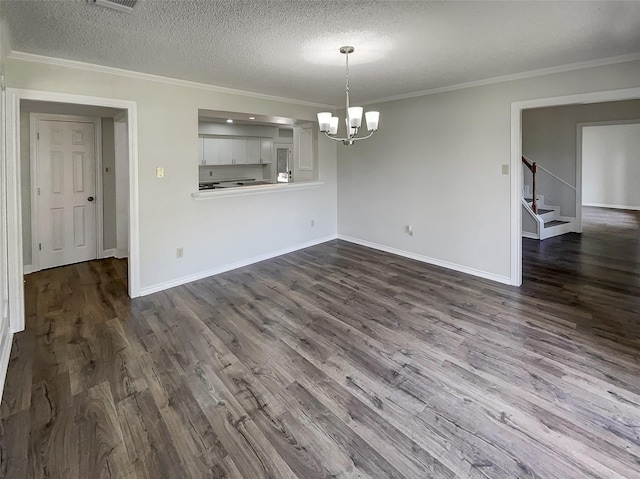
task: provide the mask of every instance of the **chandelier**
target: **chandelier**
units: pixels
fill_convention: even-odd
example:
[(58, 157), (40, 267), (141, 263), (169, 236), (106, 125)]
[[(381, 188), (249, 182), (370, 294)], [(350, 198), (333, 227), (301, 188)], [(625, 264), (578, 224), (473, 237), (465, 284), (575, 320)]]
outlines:
[(346, 117), (345, 121), (347, 134), (346, 138), (339, 138), (335, 136), (338, 132), (339, 118), (333, 115), (329, 112), (321, 112), (317, 114), (320, 131), (327, 137), (336, 141), (340, 141), (345, 145), (353, 145), (356, 141), (365, 139), (371, 137), (378, 128), (379, 116), (379, 111), (369, 111), (365, 113), (366, 123), (369, 134), (366, 136), (357, 137), (358, 132), (362, 124), (363, 107), (350, 107), (349, 102), (349, 65), (348, 58), (349, 54), (354, 52), (354, 47), (350, 46), (344, 46), (339, 49), (340, 53), (344, 54), (346, 59)]

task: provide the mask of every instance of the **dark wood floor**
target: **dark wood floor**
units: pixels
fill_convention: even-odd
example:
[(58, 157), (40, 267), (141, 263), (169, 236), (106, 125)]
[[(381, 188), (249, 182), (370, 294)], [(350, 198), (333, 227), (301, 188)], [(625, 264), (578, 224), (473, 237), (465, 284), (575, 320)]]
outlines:
[(26, 277), (27, 329), (15, 337), (0, 417), (1, 478), (316, 478), (327, 477), (350, 478), (640, 478), (640, 265), (639, 214), (587, 210), (585, 233), (538, 242), (525, 239), (525, 283), (519, 290), (339, 241), (331, 242), (132, 301), (126, 297), (126, 264), (112, 259), (44, 271)]

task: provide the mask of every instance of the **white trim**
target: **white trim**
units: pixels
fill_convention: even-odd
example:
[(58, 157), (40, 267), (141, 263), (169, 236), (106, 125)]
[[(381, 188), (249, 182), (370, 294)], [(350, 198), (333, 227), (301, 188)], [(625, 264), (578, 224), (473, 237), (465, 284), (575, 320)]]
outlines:
[(9, 201), (7, 215), (8, 233), (8, 255), (10, 318), (11, 332), (17, 332), (24, 329), (24, 303), (21, 206), (20, 183), (20, 149), (19, 145), (20, 131), (19, 117), (21, 100), (30, 100), (79, 104), (117, 108), (126, 110), (128, 119), (129, 157), (129, 192), (130, 198), (129, 209), (129, 250), (128, 273), (129, 297), (136, 297), (140, 295), (140, 278), (138, 188), (138, 143), (137, 102), (131, 101), (54, 92), (6, 88), (7, 104), (6, 140), (7, 148), (6, 162), (7, 170), (7, 197)]
[(30, 274), (36, 271), (33, 267), (32, 265), (24, 265), (23, 268), (23, 274), (25, 275)]
[(476, 87), (511, 81), (520, 80), (535, 77), (608, 65), (635, 61), (640, 60), (640, 52), (630, 54), (567, 64), (558, 66), (528, 71), (519, 73), (494, 77), (482, 80), (461, 83), (410, 93), (391, 96), (369, 101), (359, 102), (362, 105), (367, 105), (386, 102), (412, 98), (429, 95)]
[[(640, 88), (623, 89), (594, 92), (514, 102), (511, 103), (511, 181), (510, 196), (511, 200), (510, 207), (511, 214), (510, 237), (510, 283), (519, 287), (522, 283), (522, 243), (521, 239), (522, 229), (521, 195), (522, 191), (522, 110), (526, 109), (553, 106), (576, 104), (584, 104), (635, 99), (640, 98)], [(576, 217), (578, 217), (580, 203), (576, 199)], [(578, 188), (576, 188), (576, 196), (578, 193)]]
[(640, 207), (638, 206), (619, 205), (615, 205), (595, 203), (583, 203), (583, 205), (581, 206), (595, 207), (613, 209), (629, 210), (636, 211), (640, 211)]
[(102, 137), (101, 118), (84, 116), (31, 112), (29, 116), (30, 128), (30, 177), (31, 199), (31, 233), (32, 267), (31, 272), (40, 271), (39, 249), (38, 204), (39, 198), (37, 192), (38, 165), (37, 160), (39, 142), (37, 136), (39, 132), (37, 122), (41, 120), (82, 123), (89, 123), (94, 125), (94, 145), (95, 215), (95, 223), (96, 245), (95, 257), (100, 259), (103, 248), (103, 224), (104, 218), (102, 202)]
[(465, 266), (429, 257), (379, 244), (358, 238), (338, 234), (338, 239), (400, 256), (426, 263), (460, 272), (474, 276), (505, 284), (510, 284), (510, 278), (479, 270)]
[(523, 231), (522, 233), (522, 237), (525, 238), (533, 239), (538, 240), (539, 238), (539, 236), (535, 233), (527, 232)]
[(101, 73), (148, 81), (223, 93), (299, 105), (321, 108), (334, 108), (337, 106), (302, 100), (298, 100), (289, 98), (236, 89), (174, 78), (128, 70), (96, 64), (40, 55), (17, 51), (13, 51), (6, 57), (11, 59), (79, 69)]
[(206, 270), (183, 277), (146, 287), (141, 290), (141, 296), (152, 294), (161, 291), (184, 284), (229, 271), (263, 261), (286, 254), (333, 240), (337, 238), (335, 234), (316, 239), (303, 243), (249, 258), (212, 269)]
[(120, 259), (127, 258), (128, 256), (128, 251), (124, 248), (122, 249), (116, 249), (114, 255), (115, 258)]
[(586, 126), (602, 126), (626, 124), (633, 124), (640, 123), (640, 119), (633, 119), (631, 120), (615, 120), (605, 121), (581, 122), (576, 125), (576, 187), (576, 231), (582, 234), (582, 210), (581, 206), (590, 206), (607, 207), (619, 209), (640, 209), (633, 207), (626, 207), (618, 205), (609, 206), (597, 204), (591, 204), (583, 203), (582, 198), (582, 178), (583, 174), (582, 163), (583, 150), (582, 152), (583, 134), (583, 128)]
[(116, 253), (116, 249), (115, 248), (111, 248), (111, 249), (102, 250), (99, 255), (98, 258), (102, 259), (104, 258), (115, 257)]
[(3, 394), (5, 382), (9, 364), (11, 348), (12, 348), (13, 332), (7, 330), (5, 335), (4, 333), (2, 339), (0, 343), (0, 401), (1, 401)]
[(263, 185), (236, 187), (232, 187), (214, 190), (206, 190), (192, 193), (192, 197), (197, 201), (214, 199), (233, 196), (249, 196), (268, 193), (272, 193), (297, 190), (318, 188), (323, 186), (325, 182), (317, 181), (309, 181), (311, 182), (287, 183), (283, 183)]

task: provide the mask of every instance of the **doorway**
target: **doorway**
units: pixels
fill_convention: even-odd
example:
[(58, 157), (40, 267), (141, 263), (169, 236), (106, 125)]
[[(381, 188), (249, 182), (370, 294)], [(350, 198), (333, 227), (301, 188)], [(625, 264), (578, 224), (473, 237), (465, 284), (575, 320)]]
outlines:
[[(15, 333), (24, 329), (24, 301), (23, 278), (24, 271), (23, 254), (24, 246), (22, 200), (25, 187), (25, 177), (29, 177), (30, 169), (21, 167), (21, 154), (24, 148), (24, 135), (21, 135), (21, 107), (29, 102), (43, 102), (57, 110), (42, 113), (60, 113), (59, 108), (65, 106), (78, 109), (89, 108), (102, 112), (106, 111), (117, 112), (119, 120), (114, 113), (110, 115), (113, 123), (125, 121), (126, 125), (126, 135), (117, 135), (125, 138), (126, 145), (114, 149), (126, 152), (127, 159), (126, 166), (128, 180), (125, 189), (128, 194), (127, 209), (127, 264), (128, 292), (130, 297), (140, 296), (139, 257), (138, 191), (137, 122), (137, 102), (130, 101), (61, 93), (7, 88), (6, 93), (6, 144), (7, 196), (8, 200), (7, 222), (9, 226), (8, 243), (8, 272), (10, 323), (11, 331)], [(86, 111), (75, 110), (66, 114), (86, 114)], [(91, 116), (105, 116), (99, 113)], [(99, 182), (95, 187), (100, 188)]]
[[(510, 209), (510, 284), (517, 286), (522, 285), (522, 207), (521, 203), (523, 183), (522, 148), (522, 116), (523, 110), (564, 105), (576, 105), (640, 99), (640, 88), (625, 89), (579, 94), (515, 102), (511, 103), (511, 158), (510, 167), (511, 175), (510, 196), (511, 200)], [(575, 197), (579, 197), (580, 193), (578, 189)], [(575, 203), (580, 204), (577, 198)]]
[(581, 206), (626, 210), (640, 210), (640, 119), (622, 120), (577, 123), (577, 161), (582, 181)]
[(292, 145), (280, 144), (274, 144), (274, 148), (276, 161), (276, 180), (278, 183), (291, 182), (293, 181), (292, 168), (291, 161), (292, 163)]

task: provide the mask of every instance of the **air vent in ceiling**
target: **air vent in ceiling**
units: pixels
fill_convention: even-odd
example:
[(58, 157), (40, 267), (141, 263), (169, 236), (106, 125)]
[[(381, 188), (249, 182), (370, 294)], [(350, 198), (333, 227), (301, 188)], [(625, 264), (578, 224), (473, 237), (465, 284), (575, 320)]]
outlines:
[(120, 11), (127, 13), (132, 13), (134, 7), (139, 0), (88, 0), (90, 4), (93, 4)]

